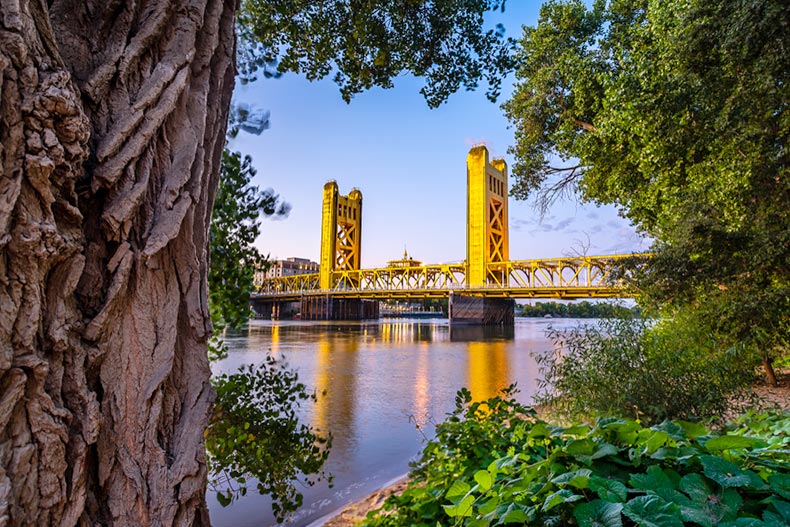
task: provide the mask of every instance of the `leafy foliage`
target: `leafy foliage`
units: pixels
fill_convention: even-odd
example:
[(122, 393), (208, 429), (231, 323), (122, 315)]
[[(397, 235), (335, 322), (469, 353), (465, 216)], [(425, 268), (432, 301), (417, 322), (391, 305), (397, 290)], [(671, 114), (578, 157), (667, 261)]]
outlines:
[(742, 2), (738, 0), (597, 0), (588, 7), (582, 0), (553, 0), (543, 5), (537, 26), (525, 30), (518, 59), (518, 89), (504, 107), (516, 130), (513, 195), (522, 199), (537, 191), (545, 203), (564, 190), (578, 190), (587, 201), (618, 204), (624, 214), (657, 240), (654, 257), (636, 281), (646, 307), (665, 307), (669, 316), (685, 311), (718, 337), (724, 348), (740, 344), (769, 360), (789, 348), (790, 322), (790, 168), (790, 112), (786, 111), (790, 92), (790, 48), (786, 44), (790, 26), (790, 12), (782, 2)]
[(628, 308), (624, 306), (613, 303), (593, 303), (586, 301), (575, 303), (541, 302), (532, 305), (516, 305), (516, 315), (527, 317), (542, 317), (549, 315), (556, 317), (583, 318), (610, 318), (614, 317), (629, 318), (640, 315), (640, 307)]
[[(612, 418), (600, 419), (592, 426), (555, 427), (535, 418), (533, 411), (510, 400), (511, 392), (483, 403), (472, 403), (464, 390), (458, 396), (456, 410), (437, 429), (437, 438), (429, 443), (414, 468), (409, 485), (401, 495), (389, 498), (381, 510), (370, 513), (363, 525), (370, 527), (458, 525), (473, 526), (507, 525), (602, 526), (746, 526), (764, 527), (786, 525), (790, 518), (790, 502), (786, 496), (790, 474), (790, 452), (759, 437), (734, 435), (716, 436), (700, 424), (666, 421), (649, 429), (632, 420)], [(784, 413), (780, 419), (790, 423), (790, 414)]]
[[(248, 480), (254, 479), (258, 492), (272, 496), (274, 514), (280, 521), (301, 505), (302, 497), (295, 485), (300, 481), (310, 485), (327, 476), (321, 471), (331, 446), (331, 437), (326, 437), (300, 422), (297, 413), (303, 404), (317, 399), (299, 380), (296, 373), (270, 356), (258, 368), (248, 365), (233, 374), (215, 376), (211, 381), (218, 396), (206, 432), (207, 458), (211, 483), (221, 504), (226, 505), (247, 492)], [(250, 157), (226, 150), (223, 154), (219, 187), (213, 211), (210, 236), (209, 306), (215, 330), (237, 329), (247, 322), (249, 315), (249, 302), (255, 272), (267, 263), (253, 244), (260, 231), (260, 215), (286, 215), (289, 208), (270, 190), (261, 191), (250, 183), (255, 174)], [(227, 354), (225, 344), (215, 337), (208, 348), (216, 360)], [(243, 124), (251, 121), (246, 109), (240, 108), (238, 122)]]
[(405, 72), (428, 79), (422, 91), (430, 106), (436, 107), (462, 86), (467, 90), (476, 88), (481, 77), (487, 81), (489, 98), (494, 100), (500, 91), (501, 81), (513, 67), (513, 40), (504, 38), (504, 27), (486, 31), (483, 27), (485, 11), (505, 9), (505, 0), (467, 0), (403, 2), (384, 1), (368, 2), (337, 0), (317, 2), (306, 0), (245, 0), (240, 4), (239, 31), (242, 42), (239, 66), (244, 79), (253, 79), (259, 70), (267, 77), (289, 72), (303, 73), (312, 81), (332, 75), (347, 103), (357, 93), (374, 86), (389, 88), (393, 86), (392, 79)]
[(615, 415), (641, 419), (651, 424), (668, 418), (694, 420), (721, 416), (740, 400), (745, 402), (750, 380), (753, 376), (753, 364), (746, 353), (739, 353), (736, 348), (721, 353), (715, 340), (669, 319), (652, 325), (642, 320), (609, 319), (563, 332), (551, 331), (549, 336), (564, 353), (538, 355), (541, 373), (539, 401), (547, 404), (560, 414), (570, 417), (580, 417), (592, 415)]
[(275, 515), (279, 521), (302, 505), (302, 496), (294, 487), (297, 481), (310, 485), (327, 477), (322, 468), (331, 447), (331, 436), (323, 437), (299, 420), (298, 412), (303, 403), (316, 400), (316, 394), (307, 392), (305, 385), (299, 382), (297, 373), (268, 355), (264, 362), (256, 368), (248, 364), (234, 374), (217, 376), (212, 381), (217, 394), (214, 412), (210, 419), (206, 437), (207, 458), (213, 486), (217, 488), (219, 502), (226, 506), (237, 496), (246, 494), (248, 479), (255, 478), (258, 492), (272, 496)]
[(253, 244), (260, 233), (260, 216), (286, 216), (290, 207), (269, 189), (262, 191), (250, 183), (256, 172), (252, 165), (251, 158), (226, 149), (223, 153), (220, 176), (220, 182), (215, 201), (210, 228), (210, 264), (208, 281), (209, 289), (209, 307), (215, 330), (220, 331), (226, 327), (237, 328), (246, 323), (249, 317), (249, 296), (253, 289), (253, 281), (256, 270), (265, 266), (266, 261)]

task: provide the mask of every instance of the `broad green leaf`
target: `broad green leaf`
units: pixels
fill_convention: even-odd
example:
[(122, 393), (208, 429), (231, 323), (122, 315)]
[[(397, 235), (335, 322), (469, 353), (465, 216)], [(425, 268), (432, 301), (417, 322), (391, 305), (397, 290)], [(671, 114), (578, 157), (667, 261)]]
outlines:
[(790, 474), (774, 474), (768, 477), (768, 482), (772, 491), (784, 498), (790, 499)]
[(573, 514), (577, 521), (580, 527), (622, 527), (622, 521), (621, 512), (623, 509), (623, 504), (619, 503), (612, 503), (600, 500), (594, 500), (590, 502), (577, 505), (574, 509)]
[(722, 521), (734, 520), (744, 501), (734, 489), (723, 489), (719, 491), (714, 491), (701, 474), (693, 473), (683, 477), (680, 483), (680, 489), (691, 497), (691, 502), (682, 506), (681, 510), (683, 519), (690, 522), (694, 522), (706, 527), (712, 527)]
[(675, 421), (675, 423), (684, 429), (687, 438), (692, 439), (706, 435), (710, 433), (708, 429), (702, 424), (684, 421)]
[(767, 446), (766, 442), (756, 438), (733, 435), (728, 435), (724, 436), (714, 437), (705, 442), (704, 447), (710, 452), (714, 452), (733, 449), (758, 448)]
[(603, 478), (596, 476), (592, 476), (590, 479), (590, 490), (594, 491), (602, 500), (610, 502), (625, 502), (627, 498), (627, 487), (621, 482), (616, 480)]
[(468, 517), (472, 515), (473, 510), (474, 496), (468, 495), (457, 504), (451, 505), (443, 505), (446, 514), (450, 517)]
[(595, 444), (591, 439), (587, 438), (583, 439), (575, 440), (569, 442), (566, 447), (565, 450), (569, 455), (574, 456), (584, 455), (589, 456), (594, 452)]
[(725, 487), (746, 487), (758, 489), (764, 488), (765, 484), (757, 474), (749, 470), (745, 470), (730, 462), (715, 456), (704, 455), (699, 457), (703, 466), (703, 472), (707, 477)]
[(790, 525), (790, 503), (785, 502), (781, 500), (773, 500), (772, 504), (787, 523)]
[(734, 521), (728, 522), (723, 522), (717, 525), (719, 527), (768, 527), (766, 523), (758, 519), (752, 518), (739, 518)]
[(764, 510), (762, 518), (765, 526), (768, 527), (787, 527), (787, 522), (782, 519), (779, 515), (768, 510)]
[(640, 440), (640, 443), (644, 445), (646, 449), (646, 453), (653, 453), (661, 447), (664, 446), (669, 439), (669, 435), (665, 432), (661, 431), (653, 431), (653, 433), (647, 436), (644, 440)]
[(632, 520), (638, 525), (642, 527), (683, 527), (683, 523), (680, 517), (680, 511), (678, 506), (674, 504), (665, 502), (657, 496), (651, 495), (635, 497), (624, 505), (622, 513)]
[(498, 507), (500, 503), (500, 496), (496, 494), (488, 500), (482, 505), (478, 509), (479, 514), (486, 515), (494, 511)]
[(501, 517), (500, 522), (502, 524), (514, 523), (518, 523), (522, 525), (528, 521), (528, 517), (526, 513), (517, 505), (513, 504), (511, 509), (509, 510)]
[(569, 485), (581, 489), (587, 488), (589, 484), (589, 478), (593, 471), (589, 469), (577, 469), (579, 470), (564, 473), (551, 480), (556, 485)]
[(460, 501), (460, 499), (466, 496), (471, 489), (470, 485), (462, 480), (456, 480), (447, 491), (446, 498), (450, 501), (456, 504)]
[(491, 487), (493, 483), (493, 479), (490, 473), (486, 470), (480, 470), (474, 474), (474, 478), (483, 492), (488, 491)]
[(688, 500), (684, 495), (676, 490), (676, 485), (663, 469), (657, 465), (651, 465), (647, 470), (646, 474), (633, 474), (629, 482), (632, 487), (660, 497), (665, 501), (682, 505), (687, 504)]
[(613, 445), (609, 443), (602, 443), (596, 447), (595, 452), (591, 456), (591, 460), (599, 459), (603, 457), (617, 455), (619, 452), (618, 448)]
[(547, 511), (560, 504), (565, 503), (571, 503), (585, 498), (582, 495), (576, 494), (572, 491), (568, 489), (562, 489), (547, 496), (541, 508), (542, 511)]

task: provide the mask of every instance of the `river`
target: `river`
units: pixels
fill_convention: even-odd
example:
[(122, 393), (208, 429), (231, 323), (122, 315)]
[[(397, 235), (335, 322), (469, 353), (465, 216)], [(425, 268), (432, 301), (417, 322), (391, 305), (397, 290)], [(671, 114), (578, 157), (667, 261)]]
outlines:
[[(537, 389), (538, 367), (532, 354), (550, 352), (554, 346), (545, 335), (548, 328), (565, 329), (580, 325), (585, 321), (570, 319), (517, 319), (513, 328), (449, 327), (447, 319), (385, 319), (367, 322), (341, 322), (253, 321), (245, 334), (226, 337), (229, 357), (214, 365), (215, 372), (232, 372), (245, 363), (259, 364), (267, 353), (283, 359), (299, 373), (300, 382), (327, 394), (305, 410), (304, 418), (316, 428), (333, 433), (333, 446), (325, 468), (335, 477), (332, 488), (323, 482), (313, 487), (301, 487), (305, 505), (291, 518), (290, 526), (306, 526), (379, 488), (408, 471), (408, 463), (416, 457), (425, 441), (433, 432), (432, 423), (440, 420), (453, 408), (455, 394), (461, 387), (468, 387), (476, 400), (488, 398), (513, 382), (518, 384), (520, 401), (529, 404)], [(252, 484), (249, 493), (226, 507), (220, 506), (213, 492), (209, 491), (208, 501), (213, 525), (217, 527), (265, 527), (276, 525), (268, 499), (257, 494)]]

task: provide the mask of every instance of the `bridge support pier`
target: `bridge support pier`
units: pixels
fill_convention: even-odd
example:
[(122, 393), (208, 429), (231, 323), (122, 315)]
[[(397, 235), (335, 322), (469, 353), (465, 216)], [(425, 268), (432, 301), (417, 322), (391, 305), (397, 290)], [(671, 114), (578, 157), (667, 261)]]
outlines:
[(508, 298), (490, 298), (455, 294), (451, 292), (449, 296), (448, 308), (449, 312), (449, 321), (451, 325), (482, 325), (486, 326), (499, 325), (514, 325), (514, 312), (515, 300)]
[(370, 300), (343, 298), (336, 298), (329, 295), (323, 296), (306, 296), (301, 299), (301, 320), (333, 320), (337, 321), (346, 320), (350, 321), (356, 320), (379, 319), (379, 302), (375, 300)]

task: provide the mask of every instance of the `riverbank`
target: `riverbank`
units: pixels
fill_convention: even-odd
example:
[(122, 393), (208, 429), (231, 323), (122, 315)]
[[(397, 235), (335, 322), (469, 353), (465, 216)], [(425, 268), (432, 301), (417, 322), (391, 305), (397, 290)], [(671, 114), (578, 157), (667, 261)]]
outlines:
[[(405, 476), (362, 499), (348, 505), (334, 515), (323, 521), (317, 522), (309, 527), (353, 527), (363, 520), (368, 512), (380, 508), (389, 496), (403, 492), (408, 482)], [(777, 373), (778, 387), (763, 385), (755, 386), (754, 391), (767, 406), (779, 408), (790, 412), (790, 370)]]

